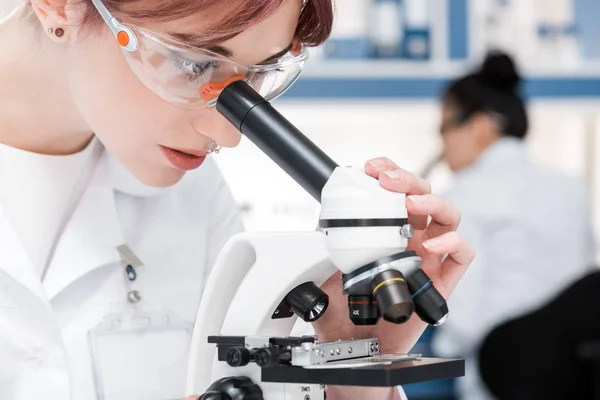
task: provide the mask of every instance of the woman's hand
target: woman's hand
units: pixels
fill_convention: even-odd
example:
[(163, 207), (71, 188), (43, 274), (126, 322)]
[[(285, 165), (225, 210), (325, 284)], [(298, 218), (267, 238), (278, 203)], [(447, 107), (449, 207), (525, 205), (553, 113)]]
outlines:
[[(430, 185), (424, 180), (400, 168), (387, 158), (379, 158), (368, 161), (365, 168), (367, 174), (379, 180), (381, 186), (391, 191), (408, 194), (406, 205), (409, 216), (409, 222), (415, 230), (413, 238), (409, 240), (408, 250), (415, 251), (423, 260), (422, 269), (430, 278), (441, 295), (447, 299), (474, 258), (474, 252), (470, 245), (456, 232), (461, 218), (459, 211), (444, 199), (431, 193)], [(348, 316), (347, 298), (342, 291), (341, 273), (337, 273), (321, 287), (330, 297), (329, 309), (321, 319), (313, 324), (320, 341), (325, 341), (354, 338), (378, 337), (382, 353), (409, 353), (427, 326), (414, 312), (409, 322), (399, 325), (392, 324), (382, 320), (376, 326), (358, 327), (351, 322)], [(396, 395), (390, 388), (385, 392), (380, 389), (331, 387), (328, 391), (328, 399), (338, 399), (387, 398), (394, 399)]]
[[(415, 251), (423, 260), (422, 267), (442, 296), (447, 299), (474, 258), (474, 251), (460, 236), (456, 231), (461, 218), (458, 210), (440, 197), (431, 194), (430, 185), (425, 181), (402, 169), (386, 158), (379, 158), (367, 162), (365, 169), (367, 174), (379, 180), (381, 186), (391, 191), (408, 194), (406, 205), (409, 216), (409, 222), (415, 230), (413, 238), (409, 240), (408, 250)], [(313, 324), (320, 341), (327, 341), (340, 339), (378, 337), (382, 353), (409, 353), (427, 326), (415, 313), (408, 322), (401, 325), (390, 324), (382, 319), (377, 326), (357, 327), (351, 322), (348, 315), (347, 297), (343, 293), (342, 288), (341, 273), (337, 273), (323, 285), (323, 289), (329, 296), (329, 307), (324, 316)], [(329, 387), (327, 394), (328, 400), (347, 400), (360, 399), (397, 400), (401, 398), (394, 388), (337, 387)], [(197, 397), (191, 396), (184, 400), (197, 400)]]

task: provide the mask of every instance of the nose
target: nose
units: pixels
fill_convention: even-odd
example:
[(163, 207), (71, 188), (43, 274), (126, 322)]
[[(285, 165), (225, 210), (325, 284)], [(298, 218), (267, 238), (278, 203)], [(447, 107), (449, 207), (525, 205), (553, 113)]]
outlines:
[(220, 146), (230, 148), (235, 147), (241, 142), (241, 133), (213, 107), (212, 108), (203, 110), (193, 115), (191, 123), (195, 131), (196, 132), (213, 140)]

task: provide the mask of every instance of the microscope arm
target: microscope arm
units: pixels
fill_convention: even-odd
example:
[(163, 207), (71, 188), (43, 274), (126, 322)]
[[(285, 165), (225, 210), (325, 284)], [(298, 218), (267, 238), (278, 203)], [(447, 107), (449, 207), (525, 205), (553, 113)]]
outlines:
[[(234, 335), (288, 337), (297, 321), (297, 316), (281, 319), (271, 318), (280, 303), (292, 289), (306, 282), (313, 282), (319, 287), (338, 270), (331, 262), (324, 241), (324, 235), (320, 232), (303, 232), (299, 233), (241, 233), (232, 238), (222, 250), (207, 281), (196, 320), (203, 322), (196, 325), (192, 339), (190, 360), (188, 370), (187, 393), (202, 393), (214, 380), (234, 374), (250, 377), (256, 382), (261, 382), (260, 369), (251, 364), (234, 370), (225, 363), (217, 361), (215, 345), (208, 342), (208, 337), (216, 335)], [(265, 399), (278, 398), (265, 396)]]

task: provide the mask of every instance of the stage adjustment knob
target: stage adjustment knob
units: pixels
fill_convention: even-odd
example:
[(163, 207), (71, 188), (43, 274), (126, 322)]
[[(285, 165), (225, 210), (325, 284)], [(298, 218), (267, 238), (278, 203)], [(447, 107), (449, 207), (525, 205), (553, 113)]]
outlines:
[(244, 347), (233, 347), (227, 351), (226, 356), (226, 360), (228, 365), (234, 367), (239, 367), (247, 365), (251, 360), (251, 354), (249, 350)]
[(272, 367), (278, 365), (279, 361), (279, 352), (277, 348), (273, 347), (265, 348), (256, 349), (256, 351), (254, 354), (254, 359), (257, 365), (263, 368), (268, 367)]

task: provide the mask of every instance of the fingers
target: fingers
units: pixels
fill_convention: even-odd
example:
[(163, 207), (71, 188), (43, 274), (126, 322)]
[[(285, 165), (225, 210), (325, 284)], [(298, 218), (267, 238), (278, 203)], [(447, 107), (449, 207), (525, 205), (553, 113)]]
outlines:
[[(427, 194), (431, 192), (430, 184), (426, 181), (407, 171), (401, 169), (393, 162), (386, 158), (376, 158), (367, 162), (365, 166), (365, 170), (367, 174), (379, 180), (381, 186), (388, 190), (399, 193), (404, 193), (409, 195), (413, 194), (418, 195)], [(423, 230), (427, 227), (428, 219), (427, 215), (414, 216), (409, 213), (409, 223), (416, 229)]]
[(431, 185), (425, 180), (418, 177), (412, 173), (398, 168), (396, 169), (382, 172), (379, 177), (380, 184), (385, 188), (391, 191), (401, 193), (405, 193), (408, 195), (422, 195), (431, 193)]
[(461, 235), (453, 231), (423, 242), (423, 246), (428, 253), (439, 255), (448, 255), (442, 264), (440, 275), (443, 285), (449, 293), (444, 294), (448, 296), (455, 287), (475, 257), (475, 253), (473, 249)]
[(431, 193), (431, 188), (429, 183), (425, 180), (416, 176), (416, 175), (400, 168), (393, 162), (386, 158), (376, 158), (367, 162), (365, 166), (365, 170), (367, 174), (379, 180), (386, 189), (399, 193), (416, 194), (424, 194)]
[(381, 173), (385, 171), (394, 170), (400, 168), (396, 164), (387, 158), (383, 157), (379, 157), (381, 158), (376, 158), (368, 161), (365, 165), (365, 172), (374, 178), (378, 179)]
[(406, 207), (409, 214), (415, 216), (431, 216), (431, 223), (427, 229), (428, 237), (432, 238), (457, 229), (461, 220), (461, 212), (449, 202), (443, 198), (439, 196), (429, 194), (427, 195), (415, 195), (407, 197)]

